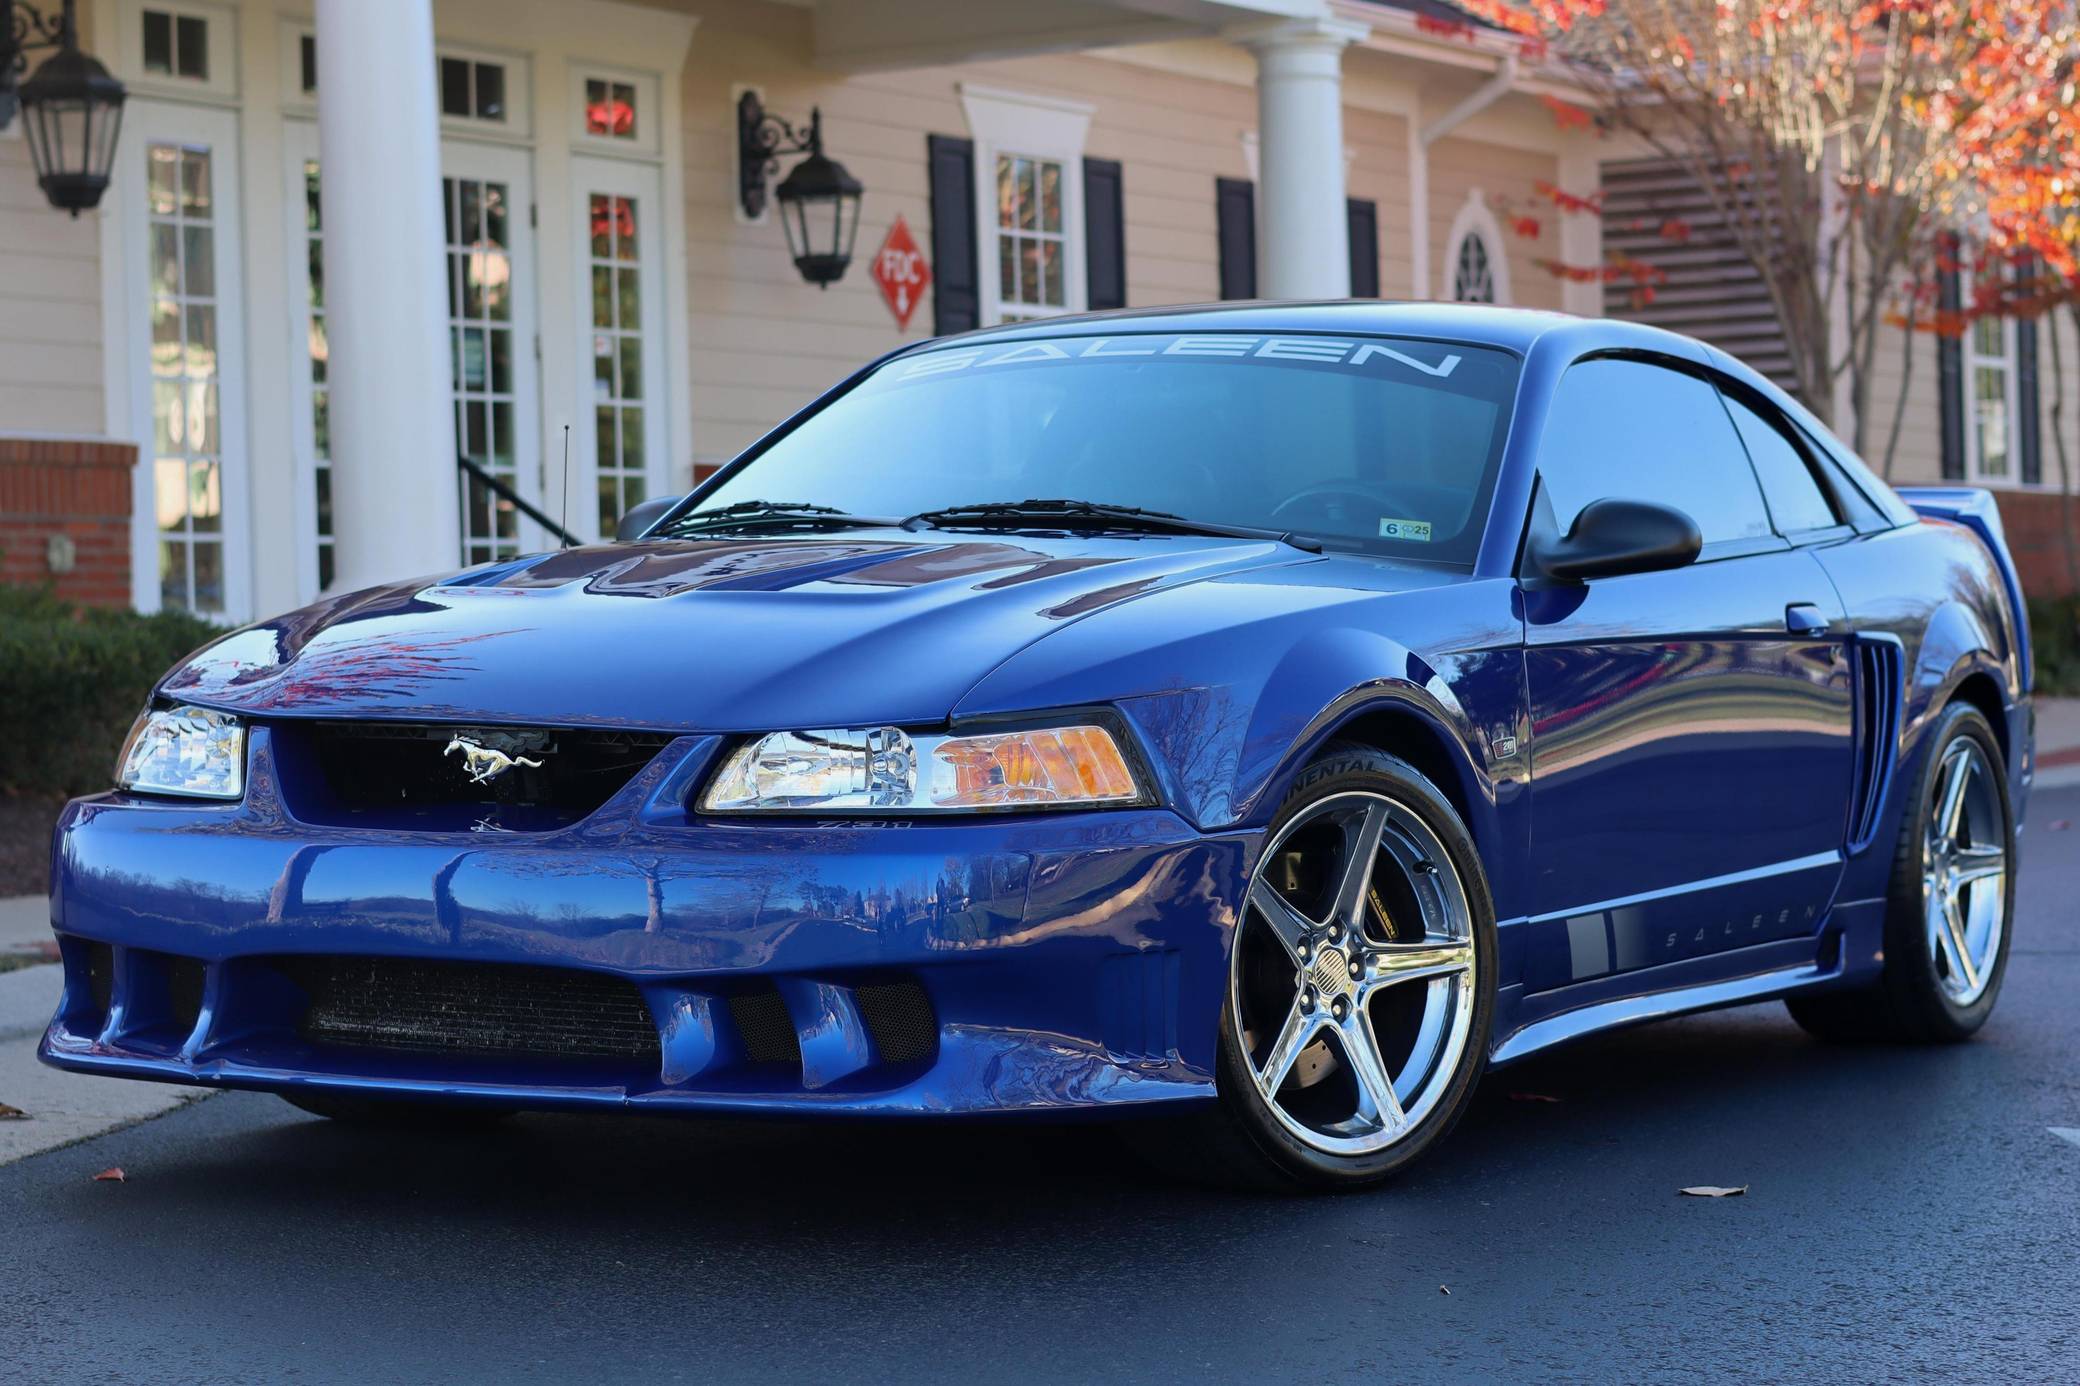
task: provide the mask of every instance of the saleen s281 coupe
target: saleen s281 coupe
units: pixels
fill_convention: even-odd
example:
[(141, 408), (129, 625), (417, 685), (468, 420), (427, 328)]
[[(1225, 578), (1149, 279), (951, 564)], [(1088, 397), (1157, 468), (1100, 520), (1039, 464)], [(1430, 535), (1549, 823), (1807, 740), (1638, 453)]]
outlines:
[(2016, 841), (2033, 758), (2028, 635), (1996, 512), (1981, 492), (1888, 489), (1781, 390), (1712, 347), (1637, 325), (1484, 308), (1355, 304), (1230, 306), (1051, 320), (922, 343), (864, 368), (623, 542), (552, 552), (350, 594), (226, 635), (164, 678), (123, 751), (115, 790), (71, 804), (56, 832), (52, 910), (67, 980), (42, 1056), (76, 1071), (273, 1091), (324, 1115), (388, 1118), (553, 1107), (892, 1115), (1114, 1112), (1188, 1169), (1276, 1185), (1347, 1186), (1392, 1174), (1447, 1134), (1483, 1071), (1578, 1035), (1669, 1014), (1778, 996), (1820, 1036), (1961, 1040), (1987, 1019), (2009, 954)]

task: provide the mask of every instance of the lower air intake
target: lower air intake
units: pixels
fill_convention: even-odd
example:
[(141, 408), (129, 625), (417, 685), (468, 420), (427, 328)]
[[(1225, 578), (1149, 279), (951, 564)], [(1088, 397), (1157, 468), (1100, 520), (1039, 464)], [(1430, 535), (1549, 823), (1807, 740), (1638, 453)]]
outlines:
[(890, 983), (863, 985), (855, 990), (855, 999), (880, 1061), (890, 1064), (910, 1063), (930, 1057), (936, 1048), (937, 1022), (923, 988), (913, 980)]
[(634, 983), (596, 973), (545, 967), (371, 958), (319, 957), (283, 960), (281, 967), (310, 997), (299, 1031), (313, 1045), (406, 1053), (455, 1054), (609, 1066), (656, 1068), (661, 1062), (659, 1034), (647, 1004)]
[(761, 990), (742, 992), (731, 996), (728, 1003), (732, 1018), (742, 1039), (746, 1056), (753, 1064), (789, 1064), (799, 1069), (801, 1058), (798, 1033), (778, 989), (767, 987)]

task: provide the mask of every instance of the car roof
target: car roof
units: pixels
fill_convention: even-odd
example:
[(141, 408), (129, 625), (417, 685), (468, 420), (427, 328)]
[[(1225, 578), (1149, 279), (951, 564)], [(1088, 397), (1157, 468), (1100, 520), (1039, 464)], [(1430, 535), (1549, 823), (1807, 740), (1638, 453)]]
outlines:
[(1362, 300), (1320, 301), (1254, 300), (1109, 311), (1042, 318), (935, 338), (909, 349), (915, 351), (1044, 337), (1101, 335), (1108, 332), (1185, 332), (1213, 330), (1271, 332), (1340, 332), (1442, 339), (1492, 345), (1523, 353), (1542, 336), (1558, 330), (1588, 326), (1611, 327), (1631, 345), (1666, 350), (1681, 342), (1693, 356), (1697, 347), (1689, 339), (1657, 329), (1606, 319), (1588, 319), (1557, 312), (1462, 303)]

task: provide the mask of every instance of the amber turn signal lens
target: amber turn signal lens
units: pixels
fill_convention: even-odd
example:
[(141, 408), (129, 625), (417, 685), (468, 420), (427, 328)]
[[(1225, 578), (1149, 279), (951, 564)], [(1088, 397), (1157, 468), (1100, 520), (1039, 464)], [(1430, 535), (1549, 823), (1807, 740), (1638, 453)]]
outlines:
[(1134, 778), (1111, 734), (1100, 726), (1084, 725), (948, 739), (933, 749), (930, 797), (935, 806), (948, 808), (1131, 801), (1139, 796)]

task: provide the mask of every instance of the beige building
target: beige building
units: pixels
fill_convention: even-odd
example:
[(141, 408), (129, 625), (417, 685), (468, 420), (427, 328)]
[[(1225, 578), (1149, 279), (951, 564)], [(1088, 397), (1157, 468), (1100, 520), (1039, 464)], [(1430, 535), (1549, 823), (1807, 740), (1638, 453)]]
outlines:
[[(871, 357), (941, 330), (1092, 308), (1285, 295), (1468, 298), (1585, 313), (1627, 310), (1709, 336), (1733, 322), (1739, 274), (1684, 251), (1653, 306), (1553, 269), (1598, 263), (1631, 222), (1559, 210), (1546, 190), (1594, 193), (1623, 153), (1553, 108), (1578, 95), (1502, 35), (1465, 26), (1432, 0), (432, 0), (381, 0), (81, 0), (82, 40), (129, 88), (111, 188), (98, 211), (75, 221), (45, 205), (16, 122), (0, 136), (0, 469), (43, 475), (137, 449), (117, 580), (89, 541), (95, 516), (62, 516), (80, 541), (0, 523), (1, 576), (125, 582), (136, 607), (184, 606), (235, 622), (307, 601), (337, 580), (425, 570), (554, 543), (526, 505), (590, 538), (641, 497), (679, 490)], [(1945, 407), (1933, 345), (1920, 353), (1896, 475), (1929, 481), (1950, 470), (2029, 496), (2055, 484), (2043, 369), (2023, 330), (1997, 327), (1961, 345)], [(824, 148), (864, 186), (853, 264), (827, 289), (804, 282), (773, 212), (746, 210), (738, 114), (745, 94), (798, 127), (819, 111)], [(903, 327), (868, 271), (899, 219), (923, 250), (933, 282)], [(527, 503), (518, 506), (457, 466), (457, 453)]]

